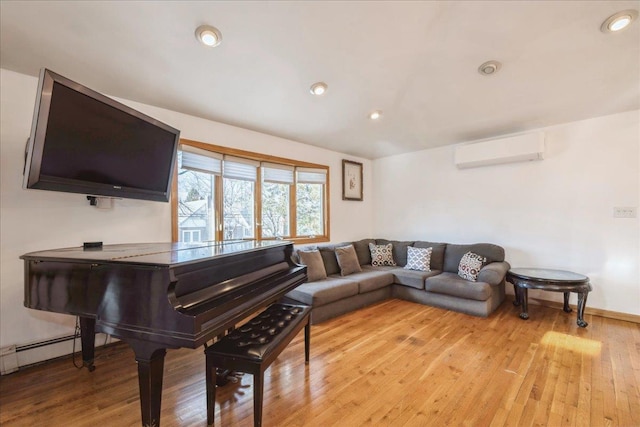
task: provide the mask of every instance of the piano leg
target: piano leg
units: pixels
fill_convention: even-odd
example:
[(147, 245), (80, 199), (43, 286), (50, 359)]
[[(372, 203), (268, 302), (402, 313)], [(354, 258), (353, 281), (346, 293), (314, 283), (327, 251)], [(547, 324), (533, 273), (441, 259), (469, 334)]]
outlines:
[(162, 389), (164, 358), (166, 354), (165, 348), (153, 343), (131, 339), (127, 339), (127, 341), (134, 351), (138, 367), (139, 390), (140, 396), (140, 403), (143, 427), (160, 427), (160, 416)]
[(80, 327), (82, 351), (83, 367), (85, 367), (91, 372), (95, 370), (94, 362), (95, 336), (95, 325), (96, 321), (94, 318), (80, 317)]

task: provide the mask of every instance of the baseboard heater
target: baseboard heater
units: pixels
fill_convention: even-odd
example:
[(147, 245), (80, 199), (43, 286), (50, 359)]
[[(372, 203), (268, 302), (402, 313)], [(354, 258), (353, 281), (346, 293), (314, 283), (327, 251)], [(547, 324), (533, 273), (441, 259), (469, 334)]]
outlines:
[(466, 144), (455, 147), (454, 156), (455, 165), (460, 169), (525, 161), (540, 160), (544, 159), (545, 145), (545, 136), (544, 132), (531, 133), (513, 136)]
[[(75, 352), (81, 352), (81, 347), (80, 336), (71, 334), (23, 345), (11, 345), (0, 349), (0, 374), (5, 375), (16, 371), (20, 368), (41, 363), (45, 361), (67, 356), (73, 353), (73, 349), (70, 344), (63, 344), (72, 341), (77, 340), (75, 347)], [(95, 339), (96, 347), (117, 341), (110, 336), (102, 333), (97, 333)], [(38, 351), (45, 347), (51, 347), (44, 351)]]
[[(0, 375), (6, 375), (18, 371), (20, 367), (28, 366), (34, 364), (47, 360), (52, 357), (46, 357), (42, 358), (35, 350), (45, 347), (71, 341), (79, 337), (72, 335), (68, 335), (23, 345), (13, 345), (6, 347), (0, 348)], [(63, 356), (71, 353), (69, 349), (59, 348), (53, 350), (54, 355), (52, 358)], [(19, 356), (20, 352), (23, 355)]]
[(67, 341), (70, 341), (76, 338), (80, 338), (73, 335), (69, 335), (60, 337), (47, 340), (19, 346), (16, 346), (16, 353), (28, 350), (39, 348), (50, 345)]

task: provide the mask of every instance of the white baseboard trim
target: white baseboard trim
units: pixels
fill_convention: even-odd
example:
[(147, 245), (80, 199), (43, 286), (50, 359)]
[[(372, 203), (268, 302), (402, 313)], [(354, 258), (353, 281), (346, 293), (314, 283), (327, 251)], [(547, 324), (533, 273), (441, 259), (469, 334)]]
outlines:
[[(585, 315), (591, 315), (635, 323), (640, 324), (640, 315), (618, 312), (595, 308), (591, 308), (587, 305), (585, 309)], [(536, 298), (528, 297), (528, 303), (532, 304), (555, 308), (560, 309), (564, 306), (562, 302), (552, 301)], [(575, 312), (578, 307), (574, 304), (568, 304)]]

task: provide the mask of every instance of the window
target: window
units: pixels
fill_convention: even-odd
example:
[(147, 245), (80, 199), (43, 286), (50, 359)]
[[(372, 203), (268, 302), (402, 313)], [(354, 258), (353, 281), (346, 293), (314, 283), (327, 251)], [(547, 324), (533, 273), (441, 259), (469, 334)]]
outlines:
[(202, 241), (201, 236), (201, 230), (182, 230), (181, 236), (182, 236), (181, 242), (182, 241), (187, 243), (194, 242), (198, 242)]
[(174, 186), (173, 233), (174, 240), (189, 242), (213, 240), (263, 239), (285, 238), (299, 242), (328, 241), (328, 167), (237, 150), (190, 141), (183, 140), (178, 155), (177, 182)]
[(262, 163), (262, 213), (261, 226), (263, 238), (282, 238), (291, 236), (291, 208), (290, 210), (291, 188), (295, 184), (294, 177), (294, 172), (295, 168), (292, 166), (270, 163)]
[(316, 170), (300, 168), (297, 172), (296, 199), (296, 209), (298, 230), (300, 234), (310, 236), (323, 235), (324, 204), (323, 200), (324, 184), (326, 180), (326, 172)]
[(223, 163), (223, 198), (224, 202), (223, 211), (224, 220), (223, 225), (224, 240), (249, 239), (255, 238), (255, 185), (259, 163), (251, 160), (226, 156)]
[(178, 192), (172, 196), (177, 198), (177, 213), (177, 225), (180, 232), (180, 241), (187, 242), (193, 242), (207, 240), (215, 240), (216, 224), (216, 212), (215, 183), (221, 173), (222, 156), (192, 147), (184, 146), (178, 154), (179, 168), (177, 172), (178, 178)]

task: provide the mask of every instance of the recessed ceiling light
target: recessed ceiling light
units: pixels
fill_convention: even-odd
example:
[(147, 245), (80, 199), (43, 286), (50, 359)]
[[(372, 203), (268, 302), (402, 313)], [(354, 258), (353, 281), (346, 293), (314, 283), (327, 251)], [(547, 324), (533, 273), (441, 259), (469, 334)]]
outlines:
[(211, 26), (206, 25), (202, 25), (197, 28), (195, 33), (196, 37), (200, 42), (209, 47), (214, 47), (220, 44), (222, 40), (222, 35), (220, 31), (216, 28)]
[(310, 92), (314, 95), (321, 95), (325, 93), (328, 87), (326, 83), (322, 82), (318, 82), (313, 84), (310, 88)]
[(382, 111), (378, 110), (375, 110), (369, 114), (369, 118), (372, 120), (377, 120), (381, 118), (382, 116)]
[(500, 70), (501, 66), (500, 62), (494, 60), (490, 60), (482, 64), (478, 67), (478, 72), (482, 75), (491, 75), (496, 73)]
[(618, 32), (628, 27), (638, 16), (638, 10), (626, 10), (617, 13), (611, 16), (604, 21), (601, 26), (601, 31), (607, 33), (611, 33)]

